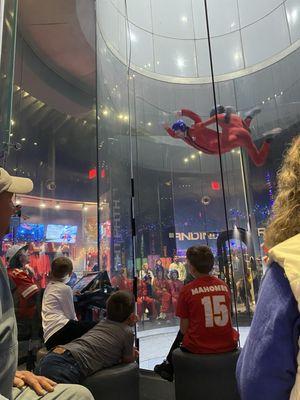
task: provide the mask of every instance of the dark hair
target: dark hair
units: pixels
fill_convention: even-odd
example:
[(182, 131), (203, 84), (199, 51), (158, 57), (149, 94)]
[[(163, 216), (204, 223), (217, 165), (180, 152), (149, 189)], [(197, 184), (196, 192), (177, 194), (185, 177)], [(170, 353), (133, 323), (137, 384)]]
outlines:
[(200, 273), (208, 273), (212, 270), (214, 263), (214, 257), (212, 252), (208, 246), (200, 245), (202, 246), (193, 246), (187, 249), (186, 256), (191, 265)]
[(61, 279), (72, 272), (73, 270), (73, 266), (72, 262), (69, 258), (65, 257), (59, 257), (55, 259), (54, 259), (51, 264), (51, 276), (57, 279)]
[(135, 305), (134, 298), (132, 294), (126, 291), (117, 291), (110, 296), (106, 302), (107, 318), (112, 321), (119, 322), (124, 322), (134, 311)]
[(19, 251), (18, 253), (13, 256), (9, 261), (9, 267), (12, 268), (20, 269), (24, 266), (23, 265), (20, 258), (21, 254)]

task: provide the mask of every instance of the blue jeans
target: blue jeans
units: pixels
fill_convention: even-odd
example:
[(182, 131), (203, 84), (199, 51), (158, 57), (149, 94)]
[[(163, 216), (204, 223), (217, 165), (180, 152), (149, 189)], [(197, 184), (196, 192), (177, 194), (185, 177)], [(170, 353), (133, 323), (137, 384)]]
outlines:
[(77, 384), (81, 382), (84, 378), (80, 370), (80, 366), (79, 365), (70, 352), (67, 350), (62, 354), (58, 354), (51, 352), (49, 353), (42, 359), (37, 367), (36, 372), (38, 374), (46, 377), (58, 383), (62, 383)]

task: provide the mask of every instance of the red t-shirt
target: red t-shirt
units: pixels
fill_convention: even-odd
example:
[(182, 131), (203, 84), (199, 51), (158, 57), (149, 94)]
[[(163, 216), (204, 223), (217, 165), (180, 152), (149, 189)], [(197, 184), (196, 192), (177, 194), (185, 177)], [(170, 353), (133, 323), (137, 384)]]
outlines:
[(188, 329), (184, 336), (182, 346), (191, 352), (196, 354), (207, 353), (219, 353), (231, 351), (236, 348), (239, 335), (237, 331), (232, 327), (231, 318), (231, 308), (230, 291), (225, 282), (210, 275), (196, 279), (183, 287), (179, 296), (176, 315), (181, 318), (188, 319), (189, 323)]

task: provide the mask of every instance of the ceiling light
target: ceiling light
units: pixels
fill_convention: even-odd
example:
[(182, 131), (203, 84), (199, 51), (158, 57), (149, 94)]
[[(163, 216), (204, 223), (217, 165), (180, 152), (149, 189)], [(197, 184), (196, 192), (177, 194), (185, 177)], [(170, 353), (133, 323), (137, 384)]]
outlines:
[(11, 134), (8, 136), (13, 137), (13, 133), (9, 133)]
[(85, 213), (86, 212), (88, 211), (88, 207), (87, 206), (83, 204), (82, 209)]
[(58, 201), (55, 205), (55, 209), (60, 209), (61, 207), (59, 202)]
[(188, 163), (189, 159), (188, 158), (184, 158), (183, 162), (184, 161), (186, 163)]
[(182, 22), (187, 23), (188, 19), (186, 16), (182, 16), (181, 19)]
[(104, 116), (107, 116), (108, 114), (108, 110), (103, 110), (103, 112), (102, 112)]
[(291, 13), (287, 13), (288, 22), (292, 24), (295, 24), (298, 18), (298, 11), (295, 7), (295, 9), (293, 9)]
[(20, 205), (21, 203), (21, 201), (18, 197), (15, 202), (16, 205)]
[(119, 114), (118, 117), (118, 119), (123, 120), (124, 118), (123, 114)]
[(36, 142), (34, 142), (34, 146), (37, 146), (39, 144)]
[(40, 203), (40, 208), (45, 208), (46, 206), (46, 204), (44, 203)]
[(189, 157), (192, 159), (195, 159), (195, 154), (193, 154)]
[(198, 151), (199, 156), (200, 155), (203, 154), (202, 151)]
[(12, 118), (11, 120), (11, 125), (14, 126), (15, 124), (15, 122)]
[(132, 32), (130, 32), (130, 38), (131, 42), (137, 42), (137, 36)]
[(160, 61), (157, 61), (156, 64), (159, 65), (160, 63)]
[(185, 66), (185, 62), (183, 58), (179, 57), (178, 59), (177, 57), (177, 65), (179, 68), (183, 68)]
[(147, 123), (148, 126), (152, 126), (152, 123), (150, 122)]
[(26, 141), (26, 138), (22, 138), (21, 141)]
[(237, 63), (238, 62), (241, 60), (241, 53), (238, 51), (237, 50), (234, 54), (234, 59)]
[(124, 117), (125, 122), (126, 121), (130, 120), (129, 119), (129, 118), (126, 114)]

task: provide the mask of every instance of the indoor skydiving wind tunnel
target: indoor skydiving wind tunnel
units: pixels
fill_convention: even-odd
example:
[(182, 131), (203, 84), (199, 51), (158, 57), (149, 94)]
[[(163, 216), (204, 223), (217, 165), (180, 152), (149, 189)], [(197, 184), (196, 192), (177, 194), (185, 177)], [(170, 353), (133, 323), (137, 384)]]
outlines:
[[(139, 367), (150, 371), (165, 358), (178, 331), (176, 312), (179, 294), (187, 277), (186, 250), (193, 245), (207, 244), (214, 253), (213, 275), (224, 280), (231, 290), (233, 324), (239, 330), (242, 346), (248, 333), (257, 301), (260, 284), (266, 268), (264, 234), (276, 191), (276, 175), (286, 148), (299, 132), (300, 122), (300, 5), (298, 0), (179, 0), (53, 0), (43, 0), (43, 8), (38, 0), (7, 0), (5, 4), (1, 64), (0, 162), (10, 173), (30, 177), (34, 182), (34, 192), (14, 198), (18, 208), (11, 221), (10, 233), (2, 242), (3, 262), (6, 252), (14, 245), (28, 245), (29, 265), (41, 294), (48, 282), (51, 262), (59, 255), (70, 257), (74, 265), (73, 284), (84, 296), (75, 299), (78, 318), (97, 321), (104, 318), (106, 298), (117, 288), (135, 293), (137, 314), (136, 337), (140, 351)], [(31, 368), (35, 361), (36, 349), (43, 345), (37, 319), (23, 319), (23, 311), (16, 308), (19, 326), (19, 361)], [(151, 391), (153, 398), (172, 398), (174, 388), (149, 372), (142, 382), (142, 393), (149, 392), (148, 379), (155, 379)]]

